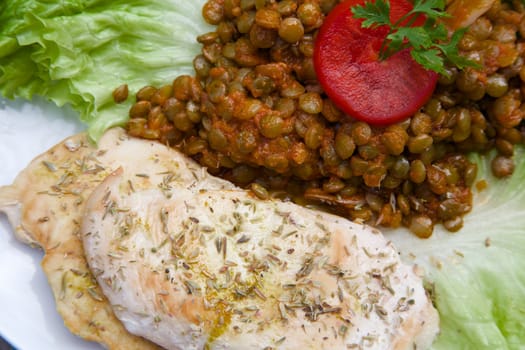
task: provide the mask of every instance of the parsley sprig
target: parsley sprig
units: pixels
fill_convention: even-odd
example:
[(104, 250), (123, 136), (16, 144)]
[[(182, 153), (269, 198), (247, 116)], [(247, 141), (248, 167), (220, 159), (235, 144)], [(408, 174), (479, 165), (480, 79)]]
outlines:
[[(401, 50), (410, 47), (413, 59), (427, 69), (432, 70), (441, 74), (446, 74), (445, 65), (447, 61), (461, 69), (468, 67), (476, 67), (475, 63), (461, 56), (458, 52), (457, 46), (464, 33), (466, 28), (455, 31), (449, 39), (447, 30), (443, 23), (439, 23), (438, 19), (449, 16), (445, 11), (445, 0), (414, 0), (412, 9), (393, 24), (390, 19), (390, 4), (388, 0), (377, 0), (374, 2), (368, 1), (364, 4), (352, 7), (351, 10), (355, 18), (364, 19), (362, 26), (366, 28), (373, 28), (385, 25), (389, 27), (389, 32), (380, 50), (380, 59), (384, 59)], [(422, 26), (412, 26), (421, 14), (427, 18)]]

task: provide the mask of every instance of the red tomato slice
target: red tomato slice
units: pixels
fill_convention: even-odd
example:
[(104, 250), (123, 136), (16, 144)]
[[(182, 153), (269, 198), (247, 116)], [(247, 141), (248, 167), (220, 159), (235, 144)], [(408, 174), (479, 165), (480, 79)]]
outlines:
[[(317, 77), (326, 93), (340, 109), (350, 116), (374, 125), (382, 126), (404, 120), (414, 114), (431, 96), (436, 86), (438, 75), (434, 72), (425, 69), (411, 58), (409, 49), (403, 50), (384, 60), (379, 60), (379, 52), (383, 41), (388, 33), (388, 28), (384, 27), (367, 29), (361, 27), (362, 20), (355, 19), (350, 8), (359, 4), (363, 4), (366, 0), (347, 0), (335, 7), (328, 15), (319, 31), (315, 42), (314, 55), (314, 63)], [(411, 9), (411, 3), (407, 0), (390, 0), (392, 21), (396, 20)], [(422, 24), (420, 19), (418, 24)]]

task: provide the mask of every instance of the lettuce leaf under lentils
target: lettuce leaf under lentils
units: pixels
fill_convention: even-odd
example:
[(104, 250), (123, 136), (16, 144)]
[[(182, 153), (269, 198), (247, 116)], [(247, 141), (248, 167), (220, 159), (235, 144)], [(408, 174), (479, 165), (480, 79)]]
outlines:
[(201, 48), (196, 40), (197, 36), (213, 29), (202, 20), (201, 11), (204, 0), (130, 0), (107, 1), (103, 0), (74, 0), (64, 1), (42, 0), (7, 0), (0, 3), (0, 92), (4, 97), (31, 99), (35, 95), (43, 96), (60, 106), (69, 104), (80, 114), (80, 119), (88, 125), (90, 136), (96, 141), (108, 127), (122, 124), (126, 121), (132, 98), (126, 103), (116, 105), (112, 99), (111, 92), (120, 85), (126, 83), (131, 93), (146, 85), (160, 86), (169, 83), (179, 74), (193, 74), (192, 61)]
[(515, 159), (516, 167), (514, 173), (509, 178), (497, 179), (492, 174), (490, 161), (495, 154), (487, 155), (472, 154), (469, 158), (478, 165), (478, 180), (482, 189), (485, 182), (487, 187), (481, 190), (474, 189), (473, 210), (464, 217), (464, 226), (458, 233), (450, 233), (440, 226), (436, 226), (433, 235), (427, 240), (421, 240), (403, 228), (386, 233), (400, 251), (403, 259), (410, 263), (415, 263), (423, 269), (436, 306), (440, 314), (441, 333), (432, 349), (439, 350), (478, 350), (482, 349), (515, 350), (525, 348), (525, 155), (525, 147), (516, 147)]

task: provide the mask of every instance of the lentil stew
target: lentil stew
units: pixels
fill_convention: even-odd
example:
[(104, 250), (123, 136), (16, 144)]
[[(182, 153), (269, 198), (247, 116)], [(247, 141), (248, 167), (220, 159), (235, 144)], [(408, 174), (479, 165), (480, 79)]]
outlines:
[[(169, 144), (195, 159), (212, 173), (252, 189), (255, 195), (266, 198), (270, 195), (308, 205), (317, 205), (354, 220), (390, 227), (406, 226), (419, 237), (430, 237), (435, 224), (441, 223), (452, 233), (462, 228), (463, 216), (472, 209), (472, 191), (477, 169), (468, 159), (468, 152), (486, 152), (495, 148), (498, 153), (492, 163), (493, 172), (498, 178), (512, 174), (514, 147), (525, 140), (524, 104), (525, 84), (525, 7), (521, 1), (497, 1), (469, 27), (459, 44), (461, 54), (478, 63), (483, 68), (447, 69), (449, 74), (440, 76), (434, 94), (422, 109), (406, 120), (386, 127), (375, 127), (344, 115), (325, 94), (317, 81), (312, 60), (316, 35), (326, 15), (339, 3), (335, 0), (208, 0), (201, 13), (207, 22), (216, 26), (216, 30), (197, 37), (203, 51), (193, 60), (195, 76), (177, 76), (171, 84), (159, 87), (147, 86), (136, 93), (136, 102), (129, 111), (128, 134)], [(123, 99), (122, 88), (117, 92), (118, 102)]]

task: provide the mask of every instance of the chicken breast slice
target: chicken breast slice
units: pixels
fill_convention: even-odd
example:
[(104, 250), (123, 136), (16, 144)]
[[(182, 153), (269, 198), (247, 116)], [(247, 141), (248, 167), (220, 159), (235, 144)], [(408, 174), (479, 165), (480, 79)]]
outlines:
[(108, 349), (157, 349), (158, 347), (150, 342), (129, 333), (114, 315), (111, 307), (98, 286), (87, 265), (81, 240), (79, 235), (80, 223), (86, 200), (94, 189), (116, 168), (123, 167), (129, 175), (127, 190), (161, 186), (167, 194), (175, 183), (197, 191), (204, 186), (208, 188), (233, 188), (229, 182), (209, 176), (205, 170), (189, 159), (170, 148), (158, 143), (128, 137), (123, 130), (117, 128), (107, 132), (95, 147), (84, 133), (70, 137), (36, 158), (17, 177), (12, 185), (0, 187), (0, 212), (6, 213), (17, 238), (25, 243), (41, 247), (45, 253), (42, 264), (55, 298), (57, 309), (71, 332), (85, 339), (101, 343)]
[(262, 201), (241, 190), (203, 190), (196, 193), (181, 187), (169, 197), (158, 187), (131, 192), (127, 189), (126, 170), (119, 169), (98, 186), (88, 201), (81, 229), (87, 260), (103, 291), (113, 306), (115, 313), (130, 332), (146, 338), (168, 349), (194, 350), (203, 349), (427, 349), (438, 332), (438, 314), (432, 305), (414, 268), (401, 262), (395, 249), (378, 230), (328, 214), (280, 201)]

